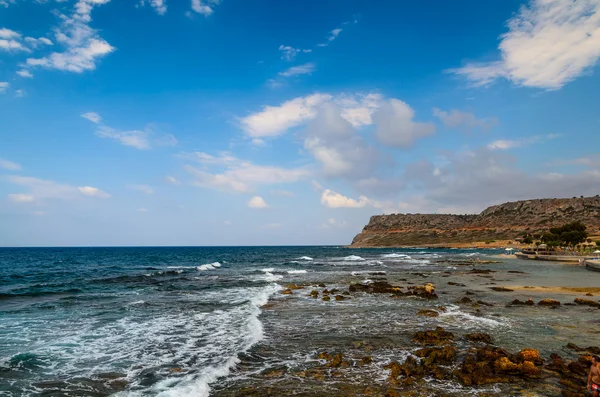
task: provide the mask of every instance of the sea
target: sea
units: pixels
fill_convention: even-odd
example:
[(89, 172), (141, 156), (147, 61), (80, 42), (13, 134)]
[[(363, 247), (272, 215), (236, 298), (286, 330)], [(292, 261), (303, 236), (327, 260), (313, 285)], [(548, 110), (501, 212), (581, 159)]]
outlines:
[[(359, 368), (349, 367), (340, 379), (361, 388), (384, 382), (389, 372), (383, 368), (388, 362), (405, 358), (416, 348), (410, 340), (415, 331), (441, 326), (455, 333), (484, 332), (491, 334), (497, 344), (512, 351), (531, 346), (547, 356), (553, 352), (569, 355), (565, 345), (570, 342), (587, 346), (600, 340), (598, 311), (566, 306), (553, 310), (531, 307), (513, 308), (505, 306), (513, 299), (554, 298), (564, 301), (574, 299), (550, 290), (542, 296), (528, 291), (495, 292), (492, 285), (514, 285), (600, 287), (600, 275), (578, 266), (505, 258), (503, 249), (351, 249), (339, 247), (127, 247), (121, 248), (0, 248), (0, 396), (235, 396), (242, 390), (265, 387), (265, 382), (282, 391), (274, 395), (292, 395), (308, 382), (294, 375), (319, 362), (318, 353), (341, 351), (359, 356), (365, 345), (373, 361)], [(351, 283), (367, 284), (382, 276), (392, 283), (417, 285), (432, 281), (440, 298), (434, 303), (416, 298), (393, 299), (384, 295), (349, 296), (344, 301), (325, 301), (308, 296), (319, 285), (346, 291)], [(429, 384), (433, 396), (440, 389), (447, 395), (476, 395), (482, 391), (507, 395), (500, 386), (473, 388), (432, 380)], [(314, 383), (313, 390), (338, 396), (340, 378), (333, 383)], [(464, 295), (467, 289), (486, 305), (465, 307), (455, 302)], [(416, 316), (417, 310), (444, 305), (444, 310), (435, 318)], [(291, 284), (307, 286), (287, 294), (280, 293)], [(493, 273), (473, 274), (474, 269), (491, 269)], [(263, 376), (275, 370), (276, 379)]]

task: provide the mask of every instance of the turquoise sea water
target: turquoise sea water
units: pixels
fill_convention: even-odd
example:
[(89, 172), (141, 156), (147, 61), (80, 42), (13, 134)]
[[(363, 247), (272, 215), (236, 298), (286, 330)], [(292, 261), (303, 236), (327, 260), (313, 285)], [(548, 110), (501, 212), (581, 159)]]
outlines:
[[(534, 346), (546, 353), (560, 349), (569, 341), (583, 343), (598, 328), (596, 312), (540, 311), (536, 308), (508, 309), (502, 303), (478, 312), (453, 304), (465, 291), (439, 287), (458, 279), (484, 300), (506, 303), (516, 297), (524, 299), (532, 294), (518, 292), (508, 295), (491, 291), (489, 284), (599, 286), (600, 274), (593, 274), (580, 267), (511, 260), (479, 268), (495, 269), (494, 280), (472, 276), (464, 266), (454, 266), (451, 261), (495, 257), (500, 250), (418, 250), (348, 249), (336, 247), (276, 247), (202, 248), (180, 247), (170, 248), (0, 248), (0, 396), (108, 396), (206, 396), (252, 382), (252, 375), (271, 367), (301, 367), (316, 350), (360, 338), (387, 339), (393, 342), (380, 350), (370, 376), (385, 378), (381, 364), (406, 354), (413, 330), (440, 325), (454, 331), (475, 330), (491, 333), (502, 345), (515, 348)], [(418, 300), (396, 301), (373, 296), (352, 300), (336, 306), (303, 295), (285, 296), (278, 293), (286, 283), (323, 283), (347, 288), (349, 282), (368, 282), (373, 272), (385, 272), (389, 280), (431, 281), (438, 285), (440, 300), (449, 310), (437, 319), (414, 317), (415, 311), (429, 304)], [(278, 303), (279, 309), (263, 309), (268, 301)], [(527, 274), (508, 273), (517, 268)]]

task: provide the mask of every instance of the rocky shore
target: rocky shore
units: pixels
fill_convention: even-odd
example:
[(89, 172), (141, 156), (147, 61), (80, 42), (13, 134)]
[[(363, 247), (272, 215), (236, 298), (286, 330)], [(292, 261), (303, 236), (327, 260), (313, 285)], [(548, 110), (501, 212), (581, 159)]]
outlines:
[[(370, 340), (355, 341), (343, 348), (329, 349), (317, 349), (312, 356), (307, 358), (304, 366), (294, 368), (285, 366), (264, 370), (252, 376), (252, 385), (244, 387), (237, 383), (218, 392), (216, 396), (279, 396), (283, 395), (306, 396), (380, 396), (385, 397), (416, 396), (454, 396), (468, 394), (478, 396), (508, 395), (523, 396), (563, 396), (567, 397), (586, 396), (587, 375), (591, 361), (591, 354), (600, 354), (600, 346), (580, 347), (572, 343), (565, 343), (564, 350), (543, 356), (536, 348), (523, 348), (515, 352), (498, 344), (492, 336), (483, 332), (455, 333), (439, 326), (414, 332), (409, 335), (411, 346), (403, 360), (381, 360), (376, 355), (382, 341)], [(330, 287), (323, 283), (285, 285), (280, 294), (292, 298), (308, 298), (339, 305), (348, 300), (359, 300), (374, 296), (401, 301), (419, 300), (427, 304), (426, 308), (415, 311), (414, 316), (434, 319), (443, 315), (448, 309), (438, 303), (440, 290), (432, 282), (414, 283), (417, 277), (426, 278), (425, 274), (413, 274), (410, 279), (399, 279), (391, 283), (383, 272), (367, 273), (370, 283), (350, 283), (344, 288)], [(501, 305), (512, 310), (529, 306), (552, 311), (561, 306), (586, 307), (590, 310), (600, 310), (600, 302), (593, 299), (593, 294), (568, 302), (547, 298), (521, 300), (508, 298), (513, 289), (493, 286), (488, 288), (507, 294), (507, 298), (500, 301), (483, 301), (463, 284), (451, 281), (441, 288), (444, 295), (448, 289), (463, 290), (464, 296), (453, 303), (470, 310), (477, 316), (484, 308), (488, 309)], [(492, 277), (494, 270), (473, 268), (465, 272), (476, 277)], [(378, 366), (382, 378), (362, 377), (361, 372), (373, 374), (373, 366)], [(285, 300), (266, 308), (275, 311), (279, 305), (285, 305)], [(470, 266), (472, 261), (465, 261), (464, 265)], [(515, 274), (524, 272), (510, 271)]]

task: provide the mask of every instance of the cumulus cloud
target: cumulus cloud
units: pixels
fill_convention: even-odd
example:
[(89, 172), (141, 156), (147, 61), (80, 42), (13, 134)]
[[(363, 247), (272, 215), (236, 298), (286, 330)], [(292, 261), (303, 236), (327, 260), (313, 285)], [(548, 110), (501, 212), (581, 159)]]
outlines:
[(11, 171), (18, 171), (22, 169), (22, 167), (20, 164), (1, 158), (0, 159), (0, 168), (2, 168)]
[(4, 28), (0, 28), (0, 39), (17, 39), (21, 37), (21, 34), (17, 32), (10, 29)]
[(82, 117), (96, 124), (99, 124), (101, 121), (102, 120), (100, 115), (98, 113), (94, 112), (88, 112), (81, 114), (81, 118)]
[(472, 112), (465, 112), (455, 109), (448, 111), (444, 111), (434, 107), (433, 112), (434, 116), (440, 119), (444, 126), (450, 128), (458, 128), (468, 132), (477, 129), (481, 129), (482, 131), (486, 131), (496, 126), (498, 122), (496, 118), (478, 119)]
[[(183, 168), (190, 173), (194, 178), (192, 184), (201, 187), (233, 192), (251, 192), (258, 186), (291, 183), (307, 178), (310, 174), (310, 170), (306, 167), (292, 168), (285, 168), (279, 167), (258, 165), (248, 161), (238, 159), (226, 152), (218, 156), (211, 156), (201, 152), (195, 159), (203, 165), (203, 169), (187, 165)], [(214, 166), (218, 169), (211, 172), (205, 168)]]
[(280, 45), (278, 49), (281, 53), (281, 59), (288, 61), (288, 62), (293, 60), (296, 56), (297, 54), (302, 53), (309, 53), (313, 51), (310, 49), (304, 49), (296, 48), (289, 46)]
[(270, 137), (279, 135), (283, 133), (288, 129), (302, 124), (316, 116), (318, 106), (330, 100), (332, 95), (316, 93), (305, 97), (299, 97), (285, 102), (278, 106), (266, 106), (260, 111), (245, 117), (240, 120), (245, 132), (251, 137)]
[(313, 63), (307, 63), (300, 65), (291, 67), (281, 72), (279, 72), (279, 76), (286, 77), (290, 77), (298, 75), (308, 74), (312, 74), (316, 69), (316, 65)]
[(192, 10), (197, 13), (202, 15), (207, 16), (211, 15), (214, 11), (214, 7), (220, 3), (220, 0), (191, 0), (191, 6)]
[(84, 187), (79, 187), (77, 188), (80, 193), (86, 196), (101, 198), (111, 198), (110, 194), (107, 193), (97, 188), (89, 186), (82, 186)]
[(325, 188), (321, 195), (321, 204), (329, 208), (362, 208), (368, 205), (371, 205), (371, 201), (368, 197), (364, 196), (360, 196), (358, 200), (347, 197), (341, 194)]
[(413, 109), (406, 103), (397, 99), (390, 99), (378, 110), (373, 114), (373, 120), (377, 126), (376, 137), (385, 145), (403, 148), (407, 148), (413, 145), (416, 140), (432, 135), (435, 131), (435, 125), (429, 122), (427, 123), (417, 122), (413, 120), (415, 113)]
[(307, 125), (304, 147), (317, 161), (321, 165), (324, 176), (329, 177), (336, 177), (359, 178), (370, 174), (380, 157), (376, 149), (367, 144), (350, 122), (343, 118), (339, 106), (333, 103), (326, 103), (320, 109), (316, 118)]
[(550, 90), (558, 89), (586, 72), (596, 64), (600, 55), (600, 3), (596, 0), (532, 0), (528, 6), (522, 6), (517, 14), (508, 20), (508, 32), (502, 35), (499, 49), (501, 53), (500, 60), (480, 63), (470, 63), (461, 68), (449, 71), (465, 77), (476, 86), (487, 85), (500, 78), (504, 78), (520, 86), (541, 88)]
[(115, 50), (108, 42), (99, 36), (98, 31), (90, 27), (91, 13), (94, 7), (107, 3), (111, 0), (78, 0), (75, 5), (75, 9), (71, 16), (61, 15), (61, 24), (55, 31), (56, 41), (66, 49), (61, 52), (54, 52), (43, 58), (28, 58), (26, 63), (29, 68), (40, 67), (78, 73), (95, 69), (97, 61), (101, 58)]
[(377, 93), (343, 93), (336, 96), (326, 93), (317, 93), (302, 97), (298, 97), (287, 101), (277, 106), (264, 106), (262, 110), (251, 114), (241, 119), (241, 124), (247, 135), (254, 138), (279, 136), (289, 129), (306, 123), (313, 119), (317, 116), (319, 108), (324, 104), (332, 101), (340, 108), (342, 117), (356, 127), (373, 124), (372, 115), (384, 103), (383, 96)]
[(253, 196), (248, 202), (247, 206), (250, 208), (261, 209), (268, 208), (267, 204), (263, 198), (259, 196)]
[(0, 93), (4, 93), (10, 85), (8, 82), (4, 82), (0, 81)]
[(8, 197), (9, 200), (15, 203), (27, 203), (34, 202), (35, 200), (34, 196), (26, 194), (9, 194)]
[(27, 93), (26, 91), (22, 89), (17, 89), (19, 90), (15, 90), (15, 96), (18, 98), (26, 97)]

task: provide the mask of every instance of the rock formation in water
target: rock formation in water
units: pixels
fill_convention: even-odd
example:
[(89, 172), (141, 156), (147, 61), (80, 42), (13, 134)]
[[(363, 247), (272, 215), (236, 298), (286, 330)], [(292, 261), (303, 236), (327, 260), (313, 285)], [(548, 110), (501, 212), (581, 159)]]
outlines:
[(499, 240), (512, 240), (525, 234), (541, 234), (550, 228), (572, 222), (579, 221), (586, 225), (591, 235), (600, 234), (600, 196), (563, 199), (540, 199), (510, 202), (489, 207), (478, 215), (420, 214), (397, 214), (372, 216), (369, 222), (353, 240), (350, 247), (394, 247), (417, 246), (446, 246), (459, 243), (481, 242)]

